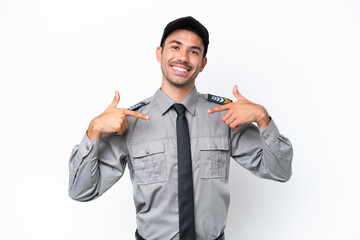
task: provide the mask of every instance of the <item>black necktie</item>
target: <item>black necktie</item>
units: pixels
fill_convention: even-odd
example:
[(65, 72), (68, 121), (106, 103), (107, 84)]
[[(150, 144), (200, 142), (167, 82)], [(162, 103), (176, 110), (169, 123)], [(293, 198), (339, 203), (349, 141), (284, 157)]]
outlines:
[(185, 116), (185, 109), (184, 105), (180, 104), (173, 104), (173, 107), (178, 114), (176, 122), (177, 142), (178, 164), (178, 194), (179, 216), (179, 240), (195, 240), (195, 231), (194, 208), (193, 185), (192, 170), (192, 166), (190, 144), (189, 131), (188, 124), (187, 120)]

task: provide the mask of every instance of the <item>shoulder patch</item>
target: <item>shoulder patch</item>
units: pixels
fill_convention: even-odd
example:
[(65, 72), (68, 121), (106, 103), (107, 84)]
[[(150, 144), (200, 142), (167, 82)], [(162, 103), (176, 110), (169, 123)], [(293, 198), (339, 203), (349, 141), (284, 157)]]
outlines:
[(233, 102), (231, 99), (226, 98), (210, 94), (208, 94), (207, 100), (211, 102), (217, 103), (222, 105), (227, 104)]
[(140, 102), (128, 108), (128, 110), (135, 111), (148, 104), (150, 103), (148, 102), (143, 101), (141, 102)]

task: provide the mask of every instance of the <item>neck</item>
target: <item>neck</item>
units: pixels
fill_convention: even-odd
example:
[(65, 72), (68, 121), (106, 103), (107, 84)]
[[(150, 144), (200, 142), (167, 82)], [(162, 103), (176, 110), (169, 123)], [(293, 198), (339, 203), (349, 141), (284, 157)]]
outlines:
[(178, 103), (179, 103), (184, 99), (185, 99), (188, 94), (194, 89), (195, 85), (193, 84), (186, 85), (180, 86), (174, 85), (165, 80), (162, 81), (161, 90), (173, 100)]

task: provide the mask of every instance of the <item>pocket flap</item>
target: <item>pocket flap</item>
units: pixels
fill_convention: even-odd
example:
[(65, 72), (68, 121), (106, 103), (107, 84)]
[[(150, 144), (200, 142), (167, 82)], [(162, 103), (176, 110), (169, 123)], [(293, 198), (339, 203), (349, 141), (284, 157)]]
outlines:
[(200, 146), (199, 147), (201, 151), (212, 150), (210, 151), (219, 150), (229, 150), (229, 139), (227, 138), (204, 138), (199, 142)]
[(157, 140), (148, 142), (133, 144), (129, 144), (129, 150), (132, 154), (134, 158), (147, 156), (148, 155), (165, 152), (164, 147), (163, 140)]

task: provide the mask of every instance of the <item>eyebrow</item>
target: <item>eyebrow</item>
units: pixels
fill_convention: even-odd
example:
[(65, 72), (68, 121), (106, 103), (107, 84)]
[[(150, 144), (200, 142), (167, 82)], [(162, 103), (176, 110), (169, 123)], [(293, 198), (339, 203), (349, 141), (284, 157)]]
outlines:
[[(179, 45), (183, 45), (180, 41), (174, 40), (173, 40), (169, 43), (174, 43)], [(193, 46), (189, 47), (192, 49), (196, 49), (200, 51), (201, 52), (202, 52), (201, 48), (198, 46)]]

